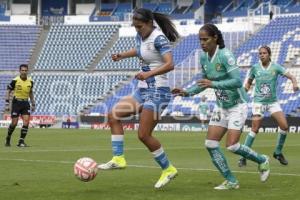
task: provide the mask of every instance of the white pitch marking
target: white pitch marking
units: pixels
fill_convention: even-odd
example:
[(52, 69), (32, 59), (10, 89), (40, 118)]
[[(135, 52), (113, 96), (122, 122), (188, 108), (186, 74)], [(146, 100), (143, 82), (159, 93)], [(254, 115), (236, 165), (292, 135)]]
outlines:
[[(32, 162), (43, 163), (47, 163), (66, 164), (72, 164), (75, 162), (73, 161), (64, 161), (46, 160), (38, 160), (20, 159), (4, 159), (0, 158), (0, 161), (8, 161), (27, 162)], [(193, 171), (206, 171), (217, 172), (219, 171), (214, 169), (198, 168), (182, 168), (178, 167), (176, 168), (180, 170)], [(159, 169), (161, 168), (156, 166), (142, 165), (128, 165), (128, 167), (141, 168), (148, 168), (155, 169)], [(283, 173), (273, 172), (272, 171), (271, 175), (282, 176), (291, 176), (300, 177), (300, 174)], [(247, 171), (232, 171), (236, 173), (247, 174), (256, 174), (259, 172)]]

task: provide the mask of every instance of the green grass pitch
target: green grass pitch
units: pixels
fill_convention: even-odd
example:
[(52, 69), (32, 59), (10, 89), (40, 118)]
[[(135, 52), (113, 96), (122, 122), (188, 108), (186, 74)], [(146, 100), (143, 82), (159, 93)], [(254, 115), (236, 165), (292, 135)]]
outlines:
[[(2, 142), (0, 149), (0, 200), (7, 200), (143, 200), (193, 200), (197, 199), (210, 200), (267, 200), (300, 199), (300, 160), (299, 156), (300, 134), (290, 134), (287, 139), (284, 152), (289, 162), (289, 166), (281, 166), (278, 161), (271, 158), (271, 174), (269, 180), (265, 183), (260, 182), (256, 164), (249, 161), (247, 168), (239, 168), (237, 164), (238, 156), (228, 152), (224, 148), (224, 142), (222, 146), (230, 166), (240, 183), (240, 189), (232, 191), (216, 191), (212, 188), (221, 183), (223, 179), (214, 167), (204, 146), (205, 133), (187, 133), (154, 132), (154, 134), (161, 142), (171, 162), (178, 168), (179, 176), (163, 189), (155, 190), (154, 185), (160, 175), (161, 171), (149, 152), (137, 138), (136, 132), (127, 132), (125, 138), (125, 154), (128, 166), (125, 170), (99, 171), (97, 177), (92, 181), (87, 183), (77, 180), (73, 173), (73, 164), (79, 157), (91, 157), (99, 163), (107, 161), (111, 158), (110, 132), (101, 130), (40, 129), (30, 129), (26, 141), (31, 147), (19, 149), (16, 145), (19, 135), (19, 128), (14, 133), (11, 147), (3, 147), (7, 129), (0, 129), (1, 133), (0, 138)], [(257, 151), (271, 156), (274, 149), (277, 136), (276, 134), (259, 134), (253, 146)], [(240, 140), (244, 141), (245, 133)]]

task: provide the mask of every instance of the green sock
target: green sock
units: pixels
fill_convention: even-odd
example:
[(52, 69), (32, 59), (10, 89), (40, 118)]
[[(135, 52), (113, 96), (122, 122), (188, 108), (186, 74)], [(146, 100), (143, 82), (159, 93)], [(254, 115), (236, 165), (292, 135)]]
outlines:
[(238, 149), (234, 151), (231, 152), (235, 152), (233, 153), (240, 155), (245, 158), (255, 162), (259, 164), (260, 164), (266, 161), (265, 157), (260, 154), (259, 154), (247, 146), (245, 145), (241, 145), (237, 144), (235, 145), (239, 145)]
[(282, 149), (285, 142), (287, 136), (286, 132), (281, 130), (278, 135), (277, 140), (277, 142), (275, 150), (275, 154), (279, 154), (282, 153)]
[(226, 159), (220, 148), (221, 147), (216, 147), (218, 148), (207, 148), (208, 151), (211, 157), (213, 164), (214, 164), (225, 179), (231, 182), (237, 182), (237, 180), (233, 174), (232, 173), (228, 166)]
[(254, 141), (256, 134), (254, 132), (250, 131), (247, 135), (244, 143), (245, 146), (251, 147)]

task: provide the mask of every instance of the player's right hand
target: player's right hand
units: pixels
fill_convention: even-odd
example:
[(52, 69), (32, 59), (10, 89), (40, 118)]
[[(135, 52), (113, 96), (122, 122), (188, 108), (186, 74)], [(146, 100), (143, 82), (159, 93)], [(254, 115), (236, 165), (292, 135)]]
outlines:
[(172, 88), (172, 92), (171, 90), (172, 94), (174, 94), (176, 96), (188, 96), (188, 93), (182, 89), (178, 88), (174, 88), (173, 90)]
[(122, 58), (121, 54), (117, 53), (118, 54), (112, 54), (112, 56), (111, 56), (113, 61), (118, 61), (122, 59)]

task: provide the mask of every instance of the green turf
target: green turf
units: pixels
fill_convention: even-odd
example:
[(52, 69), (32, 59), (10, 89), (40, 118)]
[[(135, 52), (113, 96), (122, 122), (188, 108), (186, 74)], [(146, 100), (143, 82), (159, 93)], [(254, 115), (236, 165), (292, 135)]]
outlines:
[[(289, 160), (289, 166), (282, 166), (275, 160), (271, 158), (271, 176), (267, 183), (260, 183), (257, 171), (257, 165), (249, 162), (247, 167), (241, 169), (237, 167), (238, 156), (225, 151), (229, 164), (240, 182), (240, 189), (232, 191), (214, 191), (213, 187), (221, 183), (223, 179), (215, 169), (204, 146), (205, 134), (158, 132), (154, 135), (159, 138), (171, 161), (178, 168), (179, 176), (162, 190), (155, 190), (153, 186), (159, 177), (161, 172), (148, 150), (138, 141), (135, 132), (127, 132), (125, 139), (125, 155), (129, 166), (126, 170), (100, 171), (95, 179), (87, 184), (76, 179), (73, 174), (73, 164), (78, 158), (86, 156), (94, 158), (98, 162), (105, 162), (111, 158), (110, 135), (108, 131), (90, 130), (31, 129), (26, 142), (33, 147), (19, 149), (15, 146), (19, 135), (19, 130), (16, 130), (13, 136), (12, 147), (8, 148), (0, 145), (0, 200), (7, 200), (101, 200), (163, 200), (167, 199), (172, 200), (196, 199), (211, 200), (215, 199), (230, 200), (263, 200), (300, 199), (300, 161), (299, 157), (300, 135), (292, 134), (288, 135), (285, 151), (286, 155)], [(254, 148), (258, 151), (272, 156), (277, 136), (273, 134), (260, 134), (254, 144)], [(4, 145), (6, 129), (0, 129), (0, 139)]]

